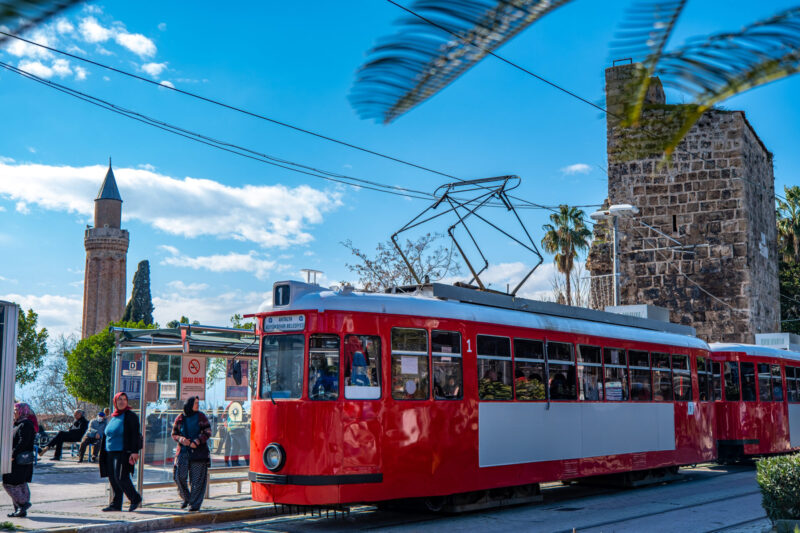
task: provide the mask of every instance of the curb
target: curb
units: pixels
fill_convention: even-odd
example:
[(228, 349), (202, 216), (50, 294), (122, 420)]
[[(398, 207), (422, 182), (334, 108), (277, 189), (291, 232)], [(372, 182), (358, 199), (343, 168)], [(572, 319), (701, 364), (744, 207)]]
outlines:
[(152, 519), (139, 520), (130, 522), (118, 521), (95, 525), (67, 527), (36, 530), (49, 533), (132, 533), (148, 531), (159, 531), (188, 526), (205, 525), (235, 521), (263, 518), (274, 514), (274, 507), (270, 505), (228, 510), (191, 513), (173, 515)]

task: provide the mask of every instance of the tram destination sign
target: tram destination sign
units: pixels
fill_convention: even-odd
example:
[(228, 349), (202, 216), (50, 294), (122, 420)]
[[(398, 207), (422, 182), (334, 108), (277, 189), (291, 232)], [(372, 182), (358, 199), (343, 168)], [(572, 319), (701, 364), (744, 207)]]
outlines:
[(301, 314), (297, 315), (269, 316), (264, 318), (263, 325), (263, 330), (266, 332), (273, 332), (278, 331), (282, 332), (289, 331), (303, 331), (305, 328), (305, 316)]

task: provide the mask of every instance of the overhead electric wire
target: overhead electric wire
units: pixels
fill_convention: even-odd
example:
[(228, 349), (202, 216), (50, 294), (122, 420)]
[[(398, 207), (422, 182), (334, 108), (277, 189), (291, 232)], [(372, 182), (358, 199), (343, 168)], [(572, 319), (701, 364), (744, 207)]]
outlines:
[[(0, 30), (0, 35), (18, 40), (34, 46), (126, 76), (165, 89), (256, 118), (328, 141), (418, 169), (458, 181), (467, 181), (462, 178), (421, 165), (360, 146), (276, 119), (249, 110), (189, 91), (166, 85), (131, 72), (118, 68), (72, 53), (27, 39), (23, 37)], [(509, 197), (523, 204), (515, 207), (526, 209), (542, 209), (557, 212), (559, 206), (545, 206), (510, 194)], [(387, 186), (422, 194), (430, 194), (396, 186)], [(577, 207), (594, 207), (601, 204), (591, 204)]]
[[(182, 137), (237, 155), (295, 172), (330, 181), (354, 187), (363, 188), (409, 198), (430, 200), (434, 197), (428, 193), (422, 193), (406, 188), (383, 184), (350, 176), (336, 174), (272, 157), (235, 144), (217, 140), (152, 118), (140, 113), (126, 109), (104, 100), (73, 89), (53, 81), (43, 79), (29, 72), (0, 61), (0, 67), (47, 86), (56, 90), (115, 113)], [(294, 165), (301, 168), (296, 168), (288, 165)], [(410, 192), (396, 192), (400, 190)]]

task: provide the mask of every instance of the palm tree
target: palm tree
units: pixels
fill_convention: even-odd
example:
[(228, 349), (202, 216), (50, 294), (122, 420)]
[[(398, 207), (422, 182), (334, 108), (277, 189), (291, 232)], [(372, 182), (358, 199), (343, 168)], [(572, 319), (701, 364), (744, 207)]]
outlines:
[[(619, 39), (613, 47), (615, 57), (632, 57), (642, 64), (622, 98), (625, 102), (620, 116), (627, 125), (644, 127), (656, 150), (669, 156), (689, 130), (705, 111), (735, 95), (800, 72), (800, 7), (791, 8), (732, 33), (718, 34), (691, 40), (684, 46), (667, 52), (667, 43), (688, 0), (635, 0), (620, 30)], [(402, 21), (400, 31), (373, 48), (367, 62), (359, 71), (351, 96), (352, 103), (361, 116), (389, 123), (435, 95), (489, 55), (496, 56), (495, 51), (535, 22), (571, 0), (415, 0), (410, 9), (388, 0), (411, 15)], [(652, 75), (658, 75), (665, 84), (689, 94), (689, 103), (679, 107), (669, 128), (653, 127), (659, 124), (640, 124), (648, 87)]]
[(584, 224), (584, 212), (578, 208), (560, 204), (559, 211), (550, 215), (551, 224), (542, 225), (545, 235), (542, 240), (542, 245), (548, 253), (555, 254), (554, 262), (558, 271), (565, 275), (566, 281), (566, 295), (567, 305), (571, 305), (571, 290), (570, 275), (574, 267), (574, 261), (580, 251), (586, 250), (589, 246), (592, 233)]
[(800, 263), (800, 187), (796, 186), (786, 187), (784, 187), (786, 201), (778, 200), (777, 218), (778, 236), (783, 256), (785, 262), (791, 262)]

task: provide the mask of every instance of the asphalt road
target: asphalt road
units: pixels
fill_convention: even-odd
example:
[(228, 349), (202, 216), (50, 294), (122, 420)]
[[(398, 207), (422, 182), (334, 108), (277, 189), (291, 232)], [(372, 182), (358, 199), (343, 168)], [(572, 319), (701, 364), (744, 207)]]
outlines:
[(499, 531), (562, 533), (617, 532), (727, 532), (760, 533), (770, 525), (760, 504), (761, 498), (755, 479), (755, 468), (751, 466), (728, 466), (702, 465), (692, 469), (681, 469), (682, 479), (669, 483), (634, 489), (618, 489), (572, 485), (549, 484), (543, 487), (544, 502), (497, 510), (468, 513), (454, 516), (412, 512), (385, 512), (370, 506), (354, 506), (348, 516), (336, 518), (285, 515), (254, 521), (198, 528), (191, 531), (264, 532), (315, 532), (326, 533), (360, 531), (379, 531), (408, 532), (456, 530), (461, 533)]

